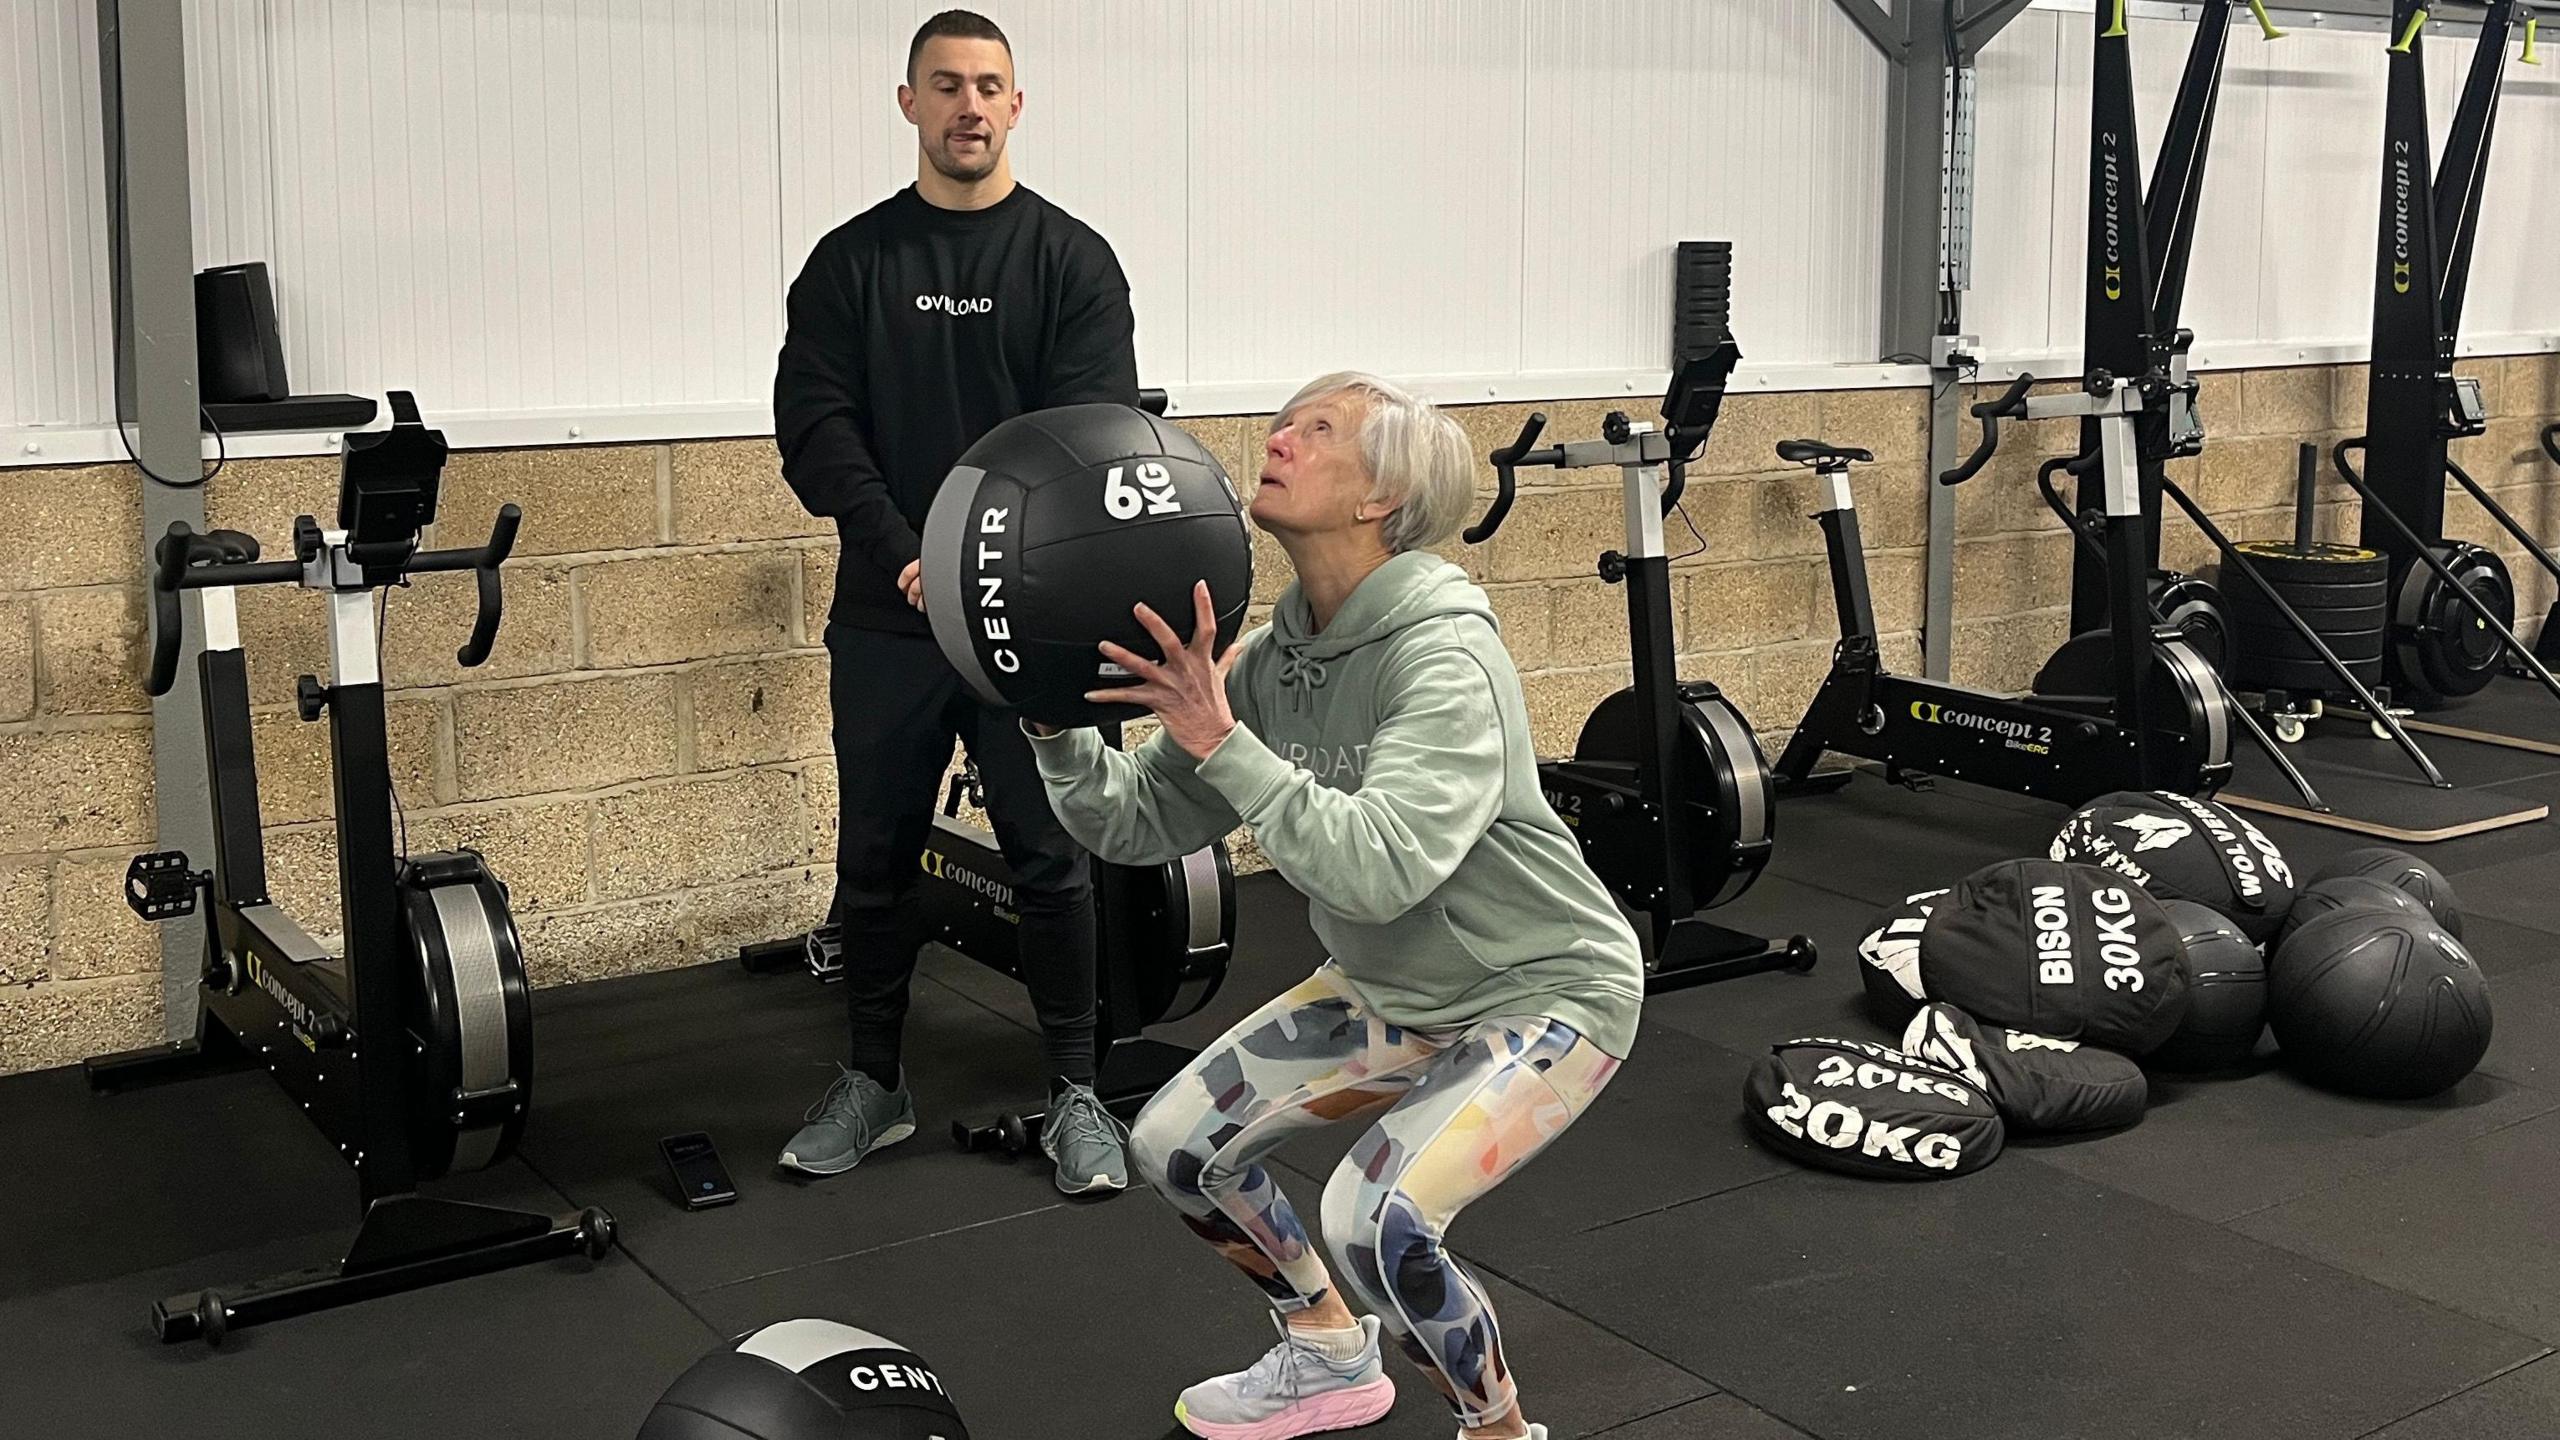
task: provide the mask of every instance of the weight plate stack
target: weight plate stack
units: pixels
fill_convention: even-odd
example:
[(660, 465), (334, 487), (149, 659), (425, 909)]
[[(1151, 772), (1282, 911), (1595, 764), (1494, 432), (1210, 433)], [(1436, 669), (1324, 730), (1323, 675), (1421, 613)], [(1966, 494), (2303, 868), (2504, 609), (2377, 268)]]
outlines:
[[(2370, 686), (2380, 682), (2386, 637), (2389, 562), (2380, 552), (2353, 545), (2318, 543), (2305, 547), (2289, 542), (2244, 542), (2234, 547), (2360, 682)], [(2239, 575), (2226, 573), (2223, 591), (2232, 619), (2228, 673), (2235, 683), (2247, 688), (2317, 696), (2343, 687), (2310, 644), (2256, 586)]]

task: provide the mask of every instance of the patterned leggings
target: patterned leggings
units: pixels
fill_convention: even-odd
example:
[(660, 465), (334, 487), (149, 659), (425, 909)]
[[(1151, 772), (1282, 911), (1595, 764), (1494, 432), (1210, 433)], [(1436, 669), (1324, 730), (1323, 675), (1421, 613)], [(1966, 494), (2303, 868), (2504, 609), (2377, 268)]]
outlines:
[(1512, 1410), (1516, 1397), (1487, 1295), (1444, 1249), (1441, 1237), (1458, 1212), (1536, 1155), (1587, 1108), (1620, 1064), (1563, 1023), (1542, 1017), (1499, 1018), (1432, 1033), (1396, 1027), (1368, 1013), (1327, 966), (1245, 1019), (1161, 1089), (1132, 1127), (1135, 1166), (1196, 1231), (1252, 1279), (1283, 1313), (1306, 1309), (1325, 1297), (1327, 1276), (1287, 1198), (1257, 1161), (1298, 1131), (1384, 1111), (1337, 1168), (1323, 1193), (1321, 1221), (1341, 1281), (1446, 1396), (1463, 1427), (1493, 1423)]

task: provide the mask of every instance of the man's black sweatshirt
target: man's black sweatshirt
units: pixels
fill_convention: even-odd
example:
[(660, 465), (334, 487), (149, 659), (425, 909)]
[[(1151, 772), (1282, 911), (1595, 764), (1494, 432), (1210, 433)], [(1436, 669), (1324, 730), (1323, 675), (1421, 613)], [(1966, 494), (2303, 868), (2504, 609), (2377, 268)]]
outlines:
[(927, 635), (930, 625), (900, 594), (895, 577), (920, 554), (920, 535), (934, 495), (956, 459), (989, 429), (1017, 415), (1070, 403), (1139, 401), (1128, 283), (1110, 246), (1095, 231), (1019, 183), (1003, 200), (976, 212), (940, 209), (908, 187), (821, 238), (788, 293), (787, 328), (775, 379), (774, 414), (784, 476), (809, 513), (835, 519), (841, 543), (831, 621), (866, 628)]

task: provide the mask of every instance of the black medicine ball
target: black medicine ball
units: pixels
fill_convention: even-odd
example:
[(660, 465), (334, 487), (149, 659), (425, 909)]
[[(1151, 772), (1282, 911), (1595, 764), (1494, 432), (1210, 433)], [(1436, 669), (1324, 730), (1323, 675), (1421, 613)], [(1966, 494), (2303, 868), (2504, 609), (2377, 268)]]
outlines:
[(2345, 853), (2313, 875), (2312, 882), (2351, 876), (2377, 880), (2409, 893), (2427, 907), (2439, 925), (2458, 940), (2462, 933), (2462, 914), (2457, 898), (2447, 879), (2428, 863), (2408, 853), (2387, 847), (2364, 847)]
[(938, 490), (922, 536), (921, 565), (927, 618), (946, 657), (980, 698), (1050, 725), (1081, 725), (1142, 715), (1137, 707), (1092, 705), (1084, 694), (1129, 682), (1096, 648), (1106, 639), (1153, 660), (1162, 649), (1132, 614), (1144, 602), (1186, 641), (1195, 627), (1194, 585), (1209, 583), (1222, 653), (1239, 631), (1251, 592), (1251, 548), (1235, 487), (1213, 456), (1182, 428), (1130, 406), (1085, 403), (1033, 412), (997, 425), (964, 453)]
[(1935, 1179), (1970, 1173), (1991, 1164), (2005, 1141), (2003, 1122), (1987, 1090), (1971, 1079), (1873, 1043), (1827, 1038), (1805, 1038), (1779, 1044), (1745, 1076), (1745, 1119), (1764, 1144), (1802, 1163), (1870, 1178)]
[(2267, 975), (2264, 955), (2228, 919), (2193, 901), (2163, 901), (2161, 908), (2176, 930), (2186, 957), (2190, 986), (2187, 1013), (2170, 1039), (2143, 1059), (2153, 1069), (2183, 1072), (2227, 1070), (2243, 1066), (2252, 1058), (2265, 1025)]
[(1940, 888), (1915, 894), (1883, 913), (1859, 943), (1860, 973), (1873, 1015), (1888, 1027), (1898, 1027), (1907, 1022), (1925, 1000), (1920, 977), (1920, 941), (1935, 903), (1950, 892)]
[(1929, 999), (1946, 1001), (1989, 1024), (2055, 1038), (2088, 1042), (2129, 1055), (2143, 1055), (2170, 1037), (2184, 1017), (2189, 987), (2183, 953), (2159, 903), (2131, 880), (2095, 866), (2030, 859), (1997, 863), (1970, 874), (1937, 903), (1921, 940), (1921, 987)]
[(2394, 910), (2348, 907), (2319, 915), (2288, 934), (2270, 966), (2269, 1021), (2287, 1064), (2310, 1081), (2349, 1093), (2386, 1098), (2421, 1098), (2443, 1092), (2473, 1070), (2489, 1046), (2493, 1025), (2485, 976), (2462, 945), (2427, 917)]
[(636, 1440), (969, 1440), (968, 1432), (938, 1377), (919, 1356), (876, 1334), (827, 1320), (797, 1319), (772, 1324), (704, 1357), (685, 1372), (659, 1399)]
[(2332, 877), (2313, 883), (2298, 894), (2288, 916), (2284, 933), (2288, 938), (2293, 931), (2322, 915), (2341, 909), (2366, 909), (2397, 912), (2434, 921), (2431, 913), (2418, 897), (2376, 878), (2349, 875)]
[(2293, 874), (2275, 844), (2231, 807), (2169, 791), (2121, 791), (2102, 796), (2077, 811), (2054, 837), (2049, 856), (2055, 860), (2100, 865), (2134, 880), (2158, 899), (2188, 899), (2202, 904), (2233, 921), (2253, 942), (2264, 943), (2279, 932), (2294, 896)]

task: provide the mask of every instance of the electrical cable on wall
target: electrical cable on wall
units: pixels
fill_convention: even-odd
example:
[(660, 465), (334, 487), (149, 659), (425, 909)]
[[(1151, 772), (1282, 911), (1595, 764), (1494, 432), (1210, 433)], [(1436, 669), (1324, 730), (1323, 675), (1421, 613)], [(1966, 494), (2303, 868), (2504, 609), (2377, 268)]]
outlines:
[(212, 469), (190, 480), (169, 478), (154, 472), (138, 458), (133, 449), (124, 424), (120, 422), (114, 426), (128, 460), (148, 478), (163, 485), (178, 489), (197, 488), (203, 486), (220, 473), (227, 463), (227, 437), (205, 408), (199, 407), (199, 416), (202, 422), (214, 435), (217, 445), (217, 457)]

